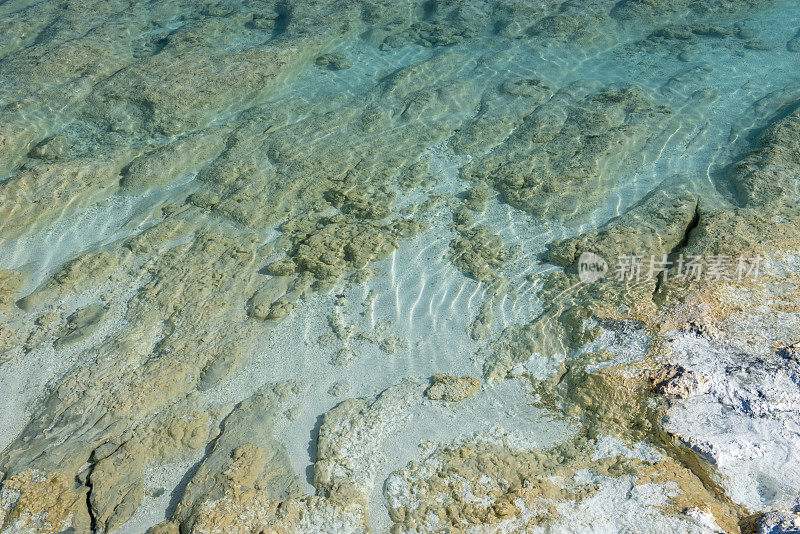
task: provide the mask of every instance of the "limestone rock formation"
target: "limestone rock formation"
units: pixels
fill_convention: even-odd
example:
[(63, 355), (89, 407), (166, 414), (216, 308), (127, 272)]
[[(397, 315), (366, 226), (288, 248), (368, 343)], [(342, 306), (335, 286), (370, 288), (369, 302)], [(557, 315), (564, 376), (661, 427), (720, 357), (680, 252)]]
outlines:
[(442, 400), (450, 402), (458, 402), (470, 397), (479, 389), (480, 383), (478, 379), (466, 376), (462, 377), (456, 377), (444, 375), (435, 375), (432, 379), (432, 383), (425, 392), (426, 397), (433, 400)]
[(667, 188), (651, 193), (628, 211), (606, 224), (597, 232), (591, 232), (550, 245), (548, 259), (565, 267), (573, 267), (582, 253), (591, 252), (603, 257), (612, 268), (616, 266), (620, 257), (636, 255), (646, 260), (655, 255), (659, 260), (665, 255), (670, 255), (688, 241), (688, 235), (698, 223), (698, 201), (692, 194), (681, 188)]
[[(770, 0), (497, 0), (308, 0), (264, 1), (12, 0), (0, 3), (0, 389), (9, 388), (0, 437), (0, 529), (4, 532), (221, 532), (367, 532), (382, 520), (383, 492), (394, 531), (608, 528), (684, 532), (732, 531), (754, 510), (790, 509), (798, 493), (797, 298), (799, 119), (796, 90), (761, 80), (769, 56), (789, 81), (797, 28), (759, 28), (762, 17), (778, 19)], [(675, 265), (651, 278), (581, 282), (574, 263), (585, 250), (612, 260), (623, 254), (664, 257), (764, 255), (769, 269), (763, 279), (684, 280)], [(498, 380), (511, 377), (504, 385), (576, 431), (552, 447), (521, 446), (512, 429), (499, 429), (494, 437), (468, 435), (449, 419), (504, 402)], [(399, 462), (386, 451), (398, 431), (440, 425), (446, 441), (407, 445), (416, 460)], [(763, 514), (761, 530), (793, 527), (794, 511)], [(168, 521), (152, 526), (169, 505), (148, 485), (164, 472), (171, 502)], [(453, 344), (438, 312), (449, 305), (462, 338)], [(427, 349), (430, 339), (460, 355), (454, 363)], [(634, 205), (609, 222), (617, 194)], [(361, 317), (343, 303), (372, 295)], [(313, 490), (301, 490), (302, 468), (313, 474)], [(677, 172), (684, 183), (656, 181)], [(455, 278), (432, 286), (445, 269)]]
[(172, 521), (181, 524), (182, 528), (192, 532), (200, 512), (205, 507), (214, 506), (214, 502), (226, 498), (246, 502), (253, 498), (252, 493), (267, 501), (279, 501), (299, 496), (300, 490), (289, 459), (283, 447), (273, 434), (273, 419), (279, 403), (299, 388), (296, 384), (275, 384), (241, 403), (223, 420), (221, 433), (187, 485), (172, 517)]
[(22, 273), (6, 269), (0, 269), (0, 309), (12, 307), (15, 297), (24, 284), (26, 278)]
[(507, 202), (536, 216), (565, 220), (585, 214), (598, 206), (616, 184), (611, 169), (619, 172), (631, 164), (636, 147), (644, 146), (668, 121), (670, 111), (654, 104), (642, 90), (633, 86), (594, 88), (576, 84), (562, 89), (545, 103), (534, 101), (521, 122), (502, 144), (463, 170), (464, 177), (485, 179), (495, 185)]
[(772, 123), (761, 135), (756, 146), (750, 155), (735, 164), (731, 172), (731, 178), (739, 198), (743, 205), (759, 210), (764, 215), (780, 212), (788, 205), (795, 205), (799, 196), (797, 180), (793, 178), (800, 170), (800, 149), (798, 138), (800, 130), (800, 109), (795, 102), (786, 112), (786, 116)]

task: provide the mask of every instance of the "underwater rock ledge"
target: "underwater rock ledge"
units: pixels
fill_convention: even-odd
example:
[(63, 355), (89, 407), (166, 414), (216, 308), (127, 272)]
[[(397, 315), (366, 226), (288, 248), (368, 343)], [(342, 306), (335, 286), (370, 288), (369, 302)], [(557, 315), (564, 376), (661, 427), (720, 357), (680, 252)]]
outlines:
[[(592, 530), (651, 532), (792, 532), (800, 520), (800, 398), (797, 391), (800, 289), (800, 111), (797, 6), (782, 0), (471, 1), (299, 0), (261, 1), (16, 0), (0, 3), (0, 389), (4, 390), (0, 436), (0, 533), (447, 532), (562, 532)], [(726, 275), (684, 277), (688, 258), (728, 262)], [(665, 262), (657, 272), (617, 278), (626, 256)], [(607, 261), (604, 279), (582, 280), (579, 261), (586, 251)]]

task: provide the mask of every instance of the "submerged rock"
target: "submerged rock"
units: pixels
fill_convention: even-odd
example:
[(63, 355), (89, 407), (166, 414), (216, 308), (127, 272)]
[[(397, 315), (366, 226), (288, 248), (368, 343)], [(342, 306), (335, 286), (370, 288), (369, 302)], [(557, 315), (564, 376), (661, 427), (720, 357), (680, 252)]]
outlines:
[[(125, 525), (149, 499), (148, 476), (168, 463), (186, 486), (170, 487), (171, 517), (151, 532), (368, 532), (381, 487), (396, 530), (489, 530), (606, 528), (684, 532), (735, 530), (744, 509), (783, 506), (798, 486), (794, 458), (796, 358), (772, 349), (793, 340), (794, 291), (783, 280), (764, 293), (750, 286), (713, 286), (746, 297), (725, 302), (706, 287), (675, 281), (670, 271), (657, 280), (581, 282), (572, 268), (584, 249), (603, 255), (735, 254), (797, 248), (797, 106), (789, 96), (752, 151), (723, 173), (739, 206), (734, 209), (709, 191), (663, 185), (600, 229), (594, 223), (628, 171), (671, 169), (679, 149), (703, 159), (733, 101), (709, 88), (719, 69), (704, 47), (714, 45), (719, 57), (773, 46), (736, 21), (758, 16), (762, 0), (632, 0), (621, 2), (438, 1), (132, 2), (88, 0), (0, 2), (0, 244), (12, 265), (0, 270), (0, 378), (36, 386), (29, 419), (11, 413), (0, 458), (0, 529), (38, 532), (140, 530), (150, 525)], [(411, 417), (411, 406), (458, 413), (485, 400), (448, 405), (424, 400), (462, 401), (481, 388), (478, 378), (437, 375), (432, 385), (405, 381), (377, 395), (373, 381), (346, 381), (370, 392), (348, 392), (337, 375), (330, 394), (359, 396), (334, 405), (285, 409), (293, 384), (258, 386), (259, 372), (246, 376), (248, 392), (238, 389), (251, 358), (317, 386), (321, 378), (287, 364), (272, 341), (289, 335), (298, 353), (316, 333), (317, 290), (362, 286), (395, 251), (411, 245), (435, 254), (491, 289), (464, 341), (482, 357), (486, 378), (523, 377), (552, 416), (576, 422), (576, 436), (551, 449), (522, 450), (509, 433), (497, 442), (458, 434), (457, 445), (432, 444), (420, 461), (403, 466), (383, 485), (384, 442)], [(634, 324), (637, 331), (664, 332), (672, 318), (660, 316), (696, 302), (710, 309), (714, 336), (691, 336), (691, 343), (714, 343), (710, 365), (700, 349), (665, 369), (654, 386), (643, 372), (613, 367), (586, 348), (613, 325)], [(390, 298), (397, 306), (397, 324), (374, 321), (370, 333), (346, 319), (330, 321), (340, 364), (379, 355), (402, 374), (416, 368), (418, 329), (399, 324), (408, 278), (392, 268)], [(533, 216), (542, 233), (522, 260), (538, 261), (544, 241), (552, 238), (548, 260), (567, 269), (543, 275), (507, 250), (522, 214), (497, 212), (493, 194)], [(276, 436), (274, 419), (283, 413), (313, 434), (311, 410), (322, 410), (318, 439), (303, 443), (300, 464)], [(504, 297), (525, 271), (539, 297), (530, 306)], [(315, 494), (302, 493), (297, 475), (312, 454)], [(732, 333), (726, 322), (737, 307), (759, 319)], [(279, 321), (298, 309), (309, 332), (288, 331)], [(674, 396), (668, 419), (674, 440), (661, 426), (661, 393)], [(459, 298), (448, 286), (442, 294), (418, 293), (433, 317), (437, 298)], [(679, 418), (691, 403), (709, 418), (697, 436), (697, 417)], [(587, 222), (588, 232), (565, 240), (574, 230), (554, 221)], [(80, 252), (66, 258), (48, 252), (52, 242)], [(531, 358), (545, 361), (555, 376), (530, 371)], [(28, 294), (26, 272), (46, 278)], [(757, 108), (741, 112), (741, 122), (760, 121)], [(776, 305), (774, 313), (753, 312), (765, 301)], [(748, 475), (740, 487), (729, 473)]]
[(463, 177), (484, 179), (493, 184), (507, 202), (536, 216), (560, 220), (568, 220), (585, 214), (598, 207), (616, 185), (614, 177), (632, 162), (630, 155), (660, 133), (669, 121), (670, 111), (654, 104), (641, 88), (633, 86), (609, 87), (597, 89), (576, 84), (562, 89), (545, 103), (532, 102), (520, 124), (503, 143), (487, 154), (477, 159), (462, 171)]
[(779, 213), (796, 203), (800, 197), (800, 186), (796, 177), (800, 171), (800, 103), (795, 102), (779, 115), (786, 115), (769, 125), (760, 136), (751, 154), (735, 164), (731, 170), (730, 177), (735, 187), (739, 199), (743, 206), (758, 210), (761, 215), (767, 216)]
[[(653, 255), (659, 259), (671, 254), (685, 244), (698, 222), (698, 199), (684, 188), (674, 187), (655, 190), (622, 215), (613, 219), (596, 232), (591, 232), (549, 245), (548, 260), (566, 267), (574, 267), (583, 252), (592, 252), (604, 258), (612, 268), (616, 266), (620, 257), (636, 255), (646, 261)], [(613, 270), (609, 275), (614, 276)]]
[(26, 276), (22, 273), (15, 271), (0, 268), (0, 309), (8, 308), (14, 305), (16, 295), (22, 288), (26, 280)]
[[(98, 158), (90, 161), (80, 160), (75, 161), (33, 164), (27, 165), (11, 178), (0, 182), (0, 196), (4, 199), (0, 207), (0, 228), (4, 239), (9, 239), (36, 228), (42, 227), (57, 217), (82, 207), (86, 207), (114, 192), (119, 187), (119, 175), (122, 165), (120, 161), (103, 158)], [(47, 202), (32, 202), (31, 199), (48, 198)]]
[(289, 459), (282, 445), (273, 435), (273, 419), (281, 402), (299, 389), (295, 383), (275, 384), (238, 405), (223, 422), (221, 434), (215, 441), (212, 449), (200, 465), (187, 485), (171, 519), (191, 533), (203, 507), (226, 496), (239, 496), (256, 491), (266, 499), (279, 501), (299, 496), (300, 490)]
[(503, 245), (503, 240), (489, 228), (481, 226), (477, 226), (470, 228), (459, 228), (459, 235), (450, 243), (450, 259), (455, 266), (476, 280), (482, 282), (492, 282), (496, 284), (500, 276), (507, 253)]
[(133, 160), (124, 170), (120, 184), (123, 190), (134, 191), (149, 189), (169, 184), (182, 177), (198, 170), (206, 163), (216, 157), (224, 150), (225, 141), (220, 132), (212, 131), (199, 135), (191, 135), (173, 142), (142, 155)]
[(476, 393), (480, 387), (480, 381), (473, 377), (466, 376), (456, 377), (438, 374), (433, 376), (432, 383), (425, 392), (426, 397), (433, 400), (443, 400), (449, 402), (458, 402), (467, 399)]
[(67, 322), (61, 332), (57, 335), (56, 344), (56, 348), (62, 347), (69, 344), (77, 342), (90, 335), (99, 328), (108, 311), (108, 306), (101, 304), (92, 304), (79, 309), (67, 318)]
[(319, 56), (315, 59), (315, 64), (320, 68), (333, 71), (337, 71), (349, 69), (353, 66), (353, 63), (347, 55), (332, 53), (330, 54), (326, 54)]

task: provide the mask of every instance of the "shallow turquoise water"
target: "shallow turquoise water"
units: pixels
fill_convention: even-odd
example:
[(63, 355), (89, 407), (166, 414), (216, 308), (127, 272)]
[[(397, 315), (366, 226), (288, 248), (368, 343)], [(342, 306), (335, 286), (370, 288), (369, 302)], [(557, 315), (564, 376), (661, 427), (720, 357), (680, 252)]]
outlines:
[[(569, 438), (576, 425), (551, 423), (547, 409), (526, 405), (537, 382), (551, 378), (578, 356), (606, 349), (625, 363), (639, 360), (651, 349), (645, 335), (620, 342), (613, 333), (575, 351), (559, 338), (560, 349), (517, 363), (501, 386), (483, 378), (499, 338), (549, 310), (540, 292), (548, 275), (562, 270), (544, 257), (550, 243), (596, 230), (652, 193), (681, 184), (708, 210), (741, 205), (730, 182), (730, 166), (752, 150), (758, 134), (800, 100), (799, 5), (796, 1), (689, 3), (665, 14), (617, 16), (638, 2), (425, 2), (398, 6), (325, 2), (144, 3), (66, 4), (6, 0), (0, 10), (0, 267), (25, 274), (11, 301), (42, 292), (45, 304), (5, 309), (13, 332), (0, 365), (0, 384), (11, 392), (0, 408), (15, 415), (0, 425), (0, 444), (13, 450), (29, 447), (14, 440), (22, 429), (48, 409), (39, 403), (58, 382), (83, 371), (94, 377), (114, 335), (141, 340), (143, 354), (121, 350), (120, 361), (136, 370), (160, 359), (176, 358), (176, 391), (219, 419), (266, 384), (291, 378), (307, 387), (275, 422), (302, 487), (311, 494), (320, 418), (344, 399), (371, 397), (407, 379), (422, 380), (439, 373), (483, 377), (481, 394), (463, 408), (419, 409), (391, 443), (378, 447), (386, 457), (367, 494), (377, 531), (388, 529), (383, 482), (390, 473), (421, 457), (420, 442), (452, 443), (503, 426), (541, 448)], [(213, 285), (231, 272), (205, 276), (229, 249), (170, 256), (210, 228), (223, 239), (252, 239), (252, 261), (222, 291)], [(481, 227), (502, 240), (502, 261), (468, 250), (490, 266), (491, 276), (480, 277), (454, 260), (453, 243), (470, 228)], [(77, 310), (99, 301), (114, 311), (76, 345), (59, 349), (57, 329), (43, 333), (46, 313), (61, 325)], [(47, 282), (73, 259), (99, 251), (121, 254), (117, 274), (85, 272), (86, 287), (60, 289), (63, 277)], [(172, 512), (176, 497), (154, 491), (120, 532), (138, 532)], [(148, 463), (148, 485), (175, 489), (203, 454), (176, 462)], [(223, 348), (240, 344), (242, 354), (231, 374), (198, 391), (198, 378)], [(287, 317), (258, 317), (252, 304), (264, 286), (291, 305)], [(184, 289), (184, 281), (204, 299), (165, 303), (147, 290), (160, 283)], [(488, 183), (486, 204), (471, 211), (468, 225), (457, 222), (466, 195), (475, 182)], [(423, 223), (417, 233), (396, 237), (389, 226), (406, 218)], [(474, 320), (487, 307), (494, 317), (483, 336), (469, 336)], [(159, 353), (174, 334), (186, 340), (187, 352)], [(132, 241), (154, 230), (168, 235), (149, 249)], [(288, 258), (294, 263), (288, 276), (269, 272), (272, 263)], [(37, 461), (73, 438), (52, 430), (54, 444)], [(142, 420), (167, 409), (157, 404), (141, 408)], [(361, 263), (355, 243), (378, 250)], [(271, 287), (308, 281), (291, 300), (290, 290)], [(585, 182), (573, 204), (560, 204)], [(290, 230), (308, 221), (312, 230)]]

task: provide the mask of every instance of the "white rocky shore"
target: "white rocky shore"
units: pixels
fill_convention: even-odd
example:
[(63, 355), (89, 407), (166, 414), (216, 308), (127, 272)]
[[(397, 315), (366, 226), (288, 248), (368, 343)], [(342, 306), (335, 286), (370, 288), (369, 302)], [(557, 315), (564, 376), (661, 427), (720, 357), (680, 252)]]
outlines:
[(666, 343), (665, 361), (686, 370), (668, 386), (674, 399), (666, 415), (664, 428), (681, 439), (715, 466), (719, 483), (733, 500), (752, 510), (777, 510), (763, 517), (761, 532), (790, 532), (797, 528), (797, 516), (792, 512), (798, 504), (800, 483), (800, 362), (796, 348), (800, 333), (797, 293), (800, 288), (800, 255), (788, 252), (765, 257), (758, 280), (746, 286), (736, 284), (722, 285), (713, 292), (713, 302), (696, 301), (690, 313), (692, 319), (685, 328), (665, 332)]

